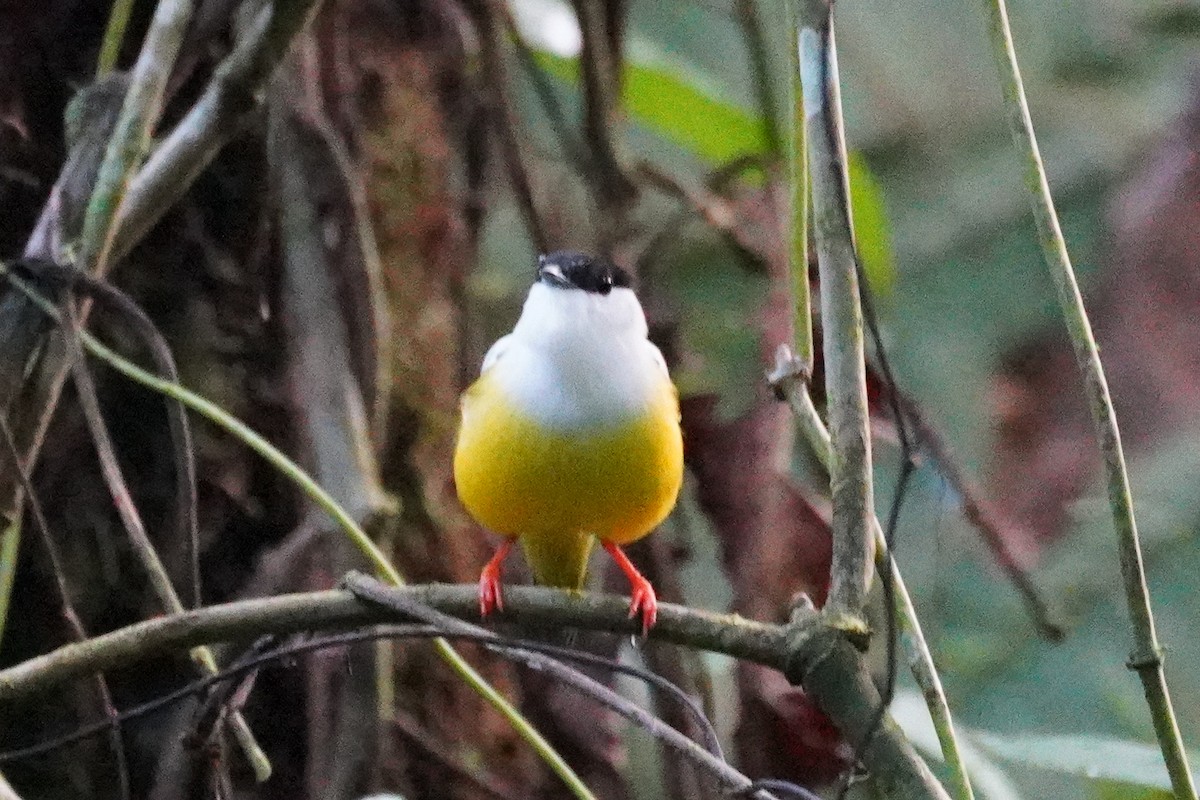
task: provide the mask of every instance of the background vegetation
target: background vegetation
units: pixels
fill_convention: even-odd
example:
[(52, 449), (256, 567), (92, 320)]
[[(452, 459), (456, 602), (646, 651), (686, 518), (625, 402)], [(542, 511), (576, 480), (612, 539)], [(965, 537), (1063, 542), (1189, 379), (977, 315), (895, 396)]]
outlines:
[[(108, 275), (147, 310), (174, 350), (183, 383), (227, 409), (302, 463), (382, 543), (411, 582), (475, 580), (490, 544), (458, 508), (448, 474), (458, 396), (489, 344), (515, 321), (538, 250), (569, 247), (605, 252), (638, 273), (644, 302), (683, 395), (690, 478), (679, 512), (635, 553), (667, 600), (781, 622), (796, 591), (823, 598), (829, 569), (827, 493), (817, 466), (763, 379), (777, 345), (791, 341), (792, 277), (787, 260), (788, 33), (782, 4), (759, 2), (485, 2), (331, 0), (318, 10), (265, 90), (242, 97), (219, 126), (228, 144), (141, 242)], [(858, 241), (897, 385), (948, 448), (921, 447), (895, 544), (963, 736), (980, 797), (1134, 798), (1170, 796), (1139, 685), (1124, 665), (1130, 638), (1097, 453), (1079, 383), (1029, 217), (1021, 166), (1011, 147), (981, 7), (927, 1), (841, 0), (836, 14)], [(1198, 613), (1197, 401), (1200, 96), (1192, 69), (1200, 12), (1189, 3), (1077, 0), (1014, 6), (1014, 34), (1067, 239), (1080, 270), (1126, 437), (1151, 586), (1185, 742), (1200, 735), (1200, 645), (1189, 630)], [(564, 791), (513, 732), (421, 644), (333, 649), (265, 669), (249, 694), (244, 715), (275, 766), (273, 779), (257, 786), (237, 751), (220, 756), (240, 797), (347, 797), (382, 789), (413, 797), (562, 797)], [(76, 249), (95, 171), (68, 182), (70, 158), (105, 140), (125, 84), (97, 98), (73, 132), (63, 119), (70, 98), (93, 81), (111, 10), (107, 3), (14, 1), (0, 15), (0, 257), (61, 255), (34, 231), (59, 180), (59, 239)], [(361, 559), (278, 471), (223, 432), (195, 423), (204, 603), (329, 587)], [(75, 384), (68, 384), (41, 449), (33, 480), (81, 626), (92, 635), (162, 613), (114, 510)], [(703, 697), (734, 761), (748, 774), (827, 788), (846, 766), (851, 750), (809, 698), (770, 668), (580, 633), (580, 645), (642, 663)], [(545, 676), (469, 650), (602, 798), (698, 797), (712, 790), (647, 738)], [(99, 366), (94, 379), (126, 481), (177, 586), (185, 586), (187, 542), (174, 523), (177, 469), (162, 400)], [(71, 640), (50, 564), (26, 506), (21, 535), (0, 547), (12, 586), (0, 646), (0, 665), (12, 665)], [(198, 726), (190, 703), (122, 726), (132, 797), (176, 797), (225, 791), (179, 742)], [(256, 5), (207, 0), (195, 8), (166, 81), (160, 140), (180, 122), (233, 48), (253, 36)], [(0, 767), (24, 798), (121, 796), (111, 743), (103, 736)], [(0, 749), (21, 747), (104, 716), (94, 681), (0, 705)], [(36, 438), (48, 371), (25, 373), (27, 332), (43, 332), (10, 294), (0, 308), (5, 406), (23, 449)], [(1042, 639), (963, 509), (954, 464), (1069, 633), (1058, 645)], [(114, 706), (127, 709), (196, 675), (179, 654), (106, 674)], [(901, 456), (874, 377), (878, 507), (885, 515)], [(902, 668), (894, 717), (934, 761), (937, 750), (920, 697)], [(132, 68), (156, 4), (135, 1), (116, 65)], [(94, 330), (141, 362), (148, 354), (117, 315), (94, 314)], [(4, 457), (6, 498), (17, 481)], [(596, 562), (597, 589), (611, 576)]]

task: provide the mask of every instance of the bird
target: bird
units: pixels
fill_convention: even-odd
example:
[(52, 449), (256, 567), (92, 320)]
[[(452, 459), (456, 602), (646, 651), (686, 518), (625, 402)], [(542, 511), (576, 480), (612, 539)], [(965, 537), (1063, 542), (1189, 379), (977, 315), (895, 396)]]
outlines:
[(597, 539), (628, 578), (631, 587), (630, 618), (641, 616), (643, 636), (655, 624), (658, 606), (654, 589), (621, 549), (651, 533), (675, 507), (683, 479), (683, 448), (678, 395), (661, 352), (648, 338), (648, 326), (628, 273), (605, 258), (564, 250), (538, 256), (535, 279), (512, 332), (496, 341), (484, 356), (479, 377), (463, 392), (453, 468), (458, 497), (470, 516), (504, 539), (480, 574), (479, 593), (481, 616), (503, 609), (500, 566), (518, 540), (538, 584), (578, 591), (583, 588), (589, 555)]

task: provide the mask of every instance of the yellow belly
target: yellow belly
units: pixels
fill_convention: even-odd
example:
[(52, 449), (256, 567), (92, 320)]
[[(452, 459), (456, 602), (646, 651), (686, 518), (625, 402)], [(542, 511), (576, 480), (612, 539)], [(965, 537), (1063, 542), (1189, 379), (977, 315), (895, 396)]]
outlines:
[(683, 460), (677, 397), (673, 386), (664, 379), (661, 393), (641, 417), (610, 425), (584, 429), (550, 430), (516, 409), (486, 374), (465, 393), (454, 467), (458, 494), (465, 508), (484, 526), (504, 536), (536, 538), (542, 550), (557, 537), (577, 540), (582, 533), (624, 545), (646, 535), (665, 518), (675, 504), (682, 480)]

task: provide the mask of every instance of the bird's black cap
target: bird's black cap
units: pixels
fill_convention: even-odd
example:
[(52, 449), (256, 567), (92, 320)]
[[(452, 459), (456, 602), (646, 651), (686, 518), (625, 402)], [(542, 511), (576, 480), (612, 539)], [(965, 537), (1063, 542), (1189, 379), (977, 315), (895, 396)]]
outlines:
[(537, 278), (541, 282), (556, 288), (581, 290), (602, 295), (608, 295), (613, 288), (630, 288), (631, 280), (628, 273), (605, 259), (573, 251), (557, 251), (539, 256)]

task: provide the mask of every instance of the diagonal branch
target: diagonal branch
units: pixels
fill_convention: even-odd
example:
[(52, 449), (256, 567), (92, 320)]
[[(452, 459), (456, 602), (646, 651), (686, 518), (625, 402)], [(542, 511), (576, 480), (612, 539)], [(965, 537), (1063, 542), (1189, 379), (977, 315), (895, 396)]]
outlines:
[(188, 190), (199, 175), (239, 131), (243, 122), (261, 103), (261, 90), (273, 73), (295, 37), (312, 16), (319, 4), (319, 0), (300, 0), (296, 2), (270, 3), (256, 15), (230, 55), (221, 62), (202, 96), (153, 153), (131, 183), (127, 197), (118, 214), (112, 250), (115, 258), (122, 258)]
[(1197, 798), (1197, 794), (1166, 682), (1145, 574), (1126, 465), (1116, 416), (1100, 356), (1057, 217), (1033, 127), (1016, 56), (1004, 0), (989, 0), (986, 5), (991, 43), (999, 71), (1014, 144), (1024, 162), (1025, 178), (1045, 260), (1055, 283), (1063, 316), (1084, 382), (1107, 475), (1107, 489), (1118, 540), (1122, 578), (1133, 629), (1134, 647), (1127, 664), (1141, 679), (1161, 751), (1177, 798)]

